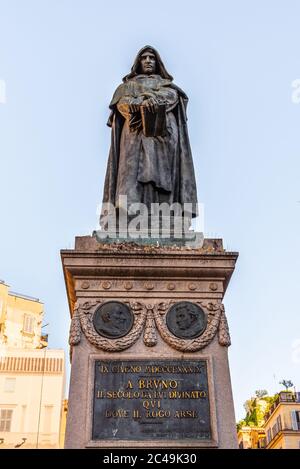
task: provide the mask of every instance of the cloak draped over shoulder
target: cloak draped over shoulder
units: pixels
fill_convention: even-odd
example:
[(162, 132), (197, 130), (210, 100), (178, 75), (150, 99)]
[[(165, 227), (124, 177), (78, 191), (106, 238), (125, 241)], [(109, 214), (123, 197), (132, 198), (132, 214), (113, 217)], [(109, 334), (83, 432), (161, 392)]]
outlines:
[[(186, 110), (188, 99), (185, 93), (172, 82), (173, 78), (167, 72), (157, 51), (149, 46), (145, 46), (137, 55), (130, 74), (123, 78), (123, 82), (116, 90), (110, 104), (111, 113), (108, 124), (112, 129), (110, 150), (106, 174), (103, 198), (103, 203), (109, 202), (117, 207), (119, 195), (127, 195), (127, 202), (129, 209), (131, 204), (138, 202), (144, 202), (150, 210), (150, 203), (167, 202), (171, 204), (177, 202), (181, 204), (187, 203), (192, 204), (192, 211), (191, 216), (197, 216), (197, 202), (196, 183), (187, 127)], [(166, 130), (164, 134), (159, 136), (144, 136), (141, 112), (132, 112), (130, 105), (138, 100), (147, 99), (152, 96), (158, 104), (164, 106)], [(145, 50), (150, 50), (155, 54), (156, 62), (156, 74), (146, 75), (140, 72), (140, 57)]]

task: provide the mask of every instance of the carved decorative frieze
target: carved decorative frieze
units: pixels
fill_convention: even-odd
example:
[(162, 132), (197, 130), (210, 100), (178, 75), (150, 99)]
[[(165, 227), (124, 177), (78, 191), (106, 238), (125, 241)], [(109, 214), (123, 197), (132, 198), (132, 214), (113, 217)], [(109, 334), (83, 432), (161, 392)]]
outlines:
[(155, 281), (143, 279), (134, 280), (125, 280), (116, 278), (112, 280), (84, 280), (79, 282), (76, 286), (78, 290), (105, 291), (137, 291), (149, 291), (154, 290), (158, 292), (166, 292), (170, 291), (187, 292), (205, 291), (210, 292), (218, 292), (220, 289), (216, 282), (202, 282), (202, 283), (195, 281), (188, 282), (183, 279), (178, 279), (171, 281), (167, 281), (156, 279)]
[(81, 338), (81, 327), (79, 315), (79, 301), (76, 301), (73, 316), (71, 322), (69, 339), (69, 343), (71, 346), (76, 345), (80, 342)]
[(225, 312), (225, 309), (223, 304), (221, 304), (221, 311), (222, 311), (220, 320), (219, 331), (219, 341), (220, 345), (227, 346), (227, 347), (231, 345), (231, 340), (229, 330), (229, 328)]
[(157, 343), (157, 336), (155, 322), (153, 312), (153, 306), (148, 304), (146, 307), (147, 309), (147, 315), (146, 324), (144, 332), (144, 344), (149, 347), (154, 347)]
[(205, 313), (207, 324), (203, 333), (199, 336), (193, 339), (176, 337), (169, 329), (166, 322), (166, 316), (168, 311), (177, 302), (172, 300), (156, 304), (152, 304), (135, 301), (123, 301), (131, 310), (134, 316), (134, 320), (132, 328), (125, 336), (118, 338), (109, 338), (99, 334), (94, 327), (93, 318), (95, 311), (107, 301), (102, 300), (77, 302), (76, 303), (71, 325), (69, 342), (71, 346), (75, 346), (81, 341), (81, 332), (83, 332), (88, 341), (99, 349), (111, 352), (116, 352), (124, 350), (133, 345), (144, 331), (143, 337), (144, 343), (147, 347), (154, 347), (157, 343), (157, 330), (161, 337), (170, 347), (183, 352), (195, 352), (200, 350), (210, 344), (218, 332), (218, 340), (220, 345), (228, 347), (231, 343), (228, 325), (225, 313), (224, 305), (218, 301), (198, 301), (194, 303), (199, 305)]
[(169, 330), (166, 324), (166, 313), (170, 306), (176, 302), (171, 301), (160, 303), (154, 307), (154, 316), (159, 333), (165, 342), (172, 347), (180, 351), (187, 352), (195, 352), (207, 346), (212, 341), (221, 325), (222, 328), (222, 333), (218, 335), (220, 345), (226, 346), (230, 346), (230, 338), (227, 322), (225, 315), (224, 307), (220, 302), (205, 301), (195, 302), (203, 308), (207, 315), (207, 326), (202, 335), (194, 339), (181, 339), (173, 335)]
[(103, 281), (102, 284), (103, 289), (107, 290), (111, 288), (112, 284), (110, 281)]
[(91, 284), (87, 281), (83, 281), (81, 284), (81, 288), (84, 289), (89, 289), (90, 285)]
[(76, 317), (73, 316), (71, 329), (72, 333), (70, 335), (70, 345), (77, 345), (80, 340), (80, 336), (76, 335), (76, 343), (74, 343), (73, 336), (74, 335), (73, 330), (77, 332), (78, 322), (77, 323), (79, 317), (81, 328), (86, 337), (89, 342), (98, 348), (110, 352), (115, 352), (127, 349), (136, 342), (143, 330), (147, 314), (147, 309), (143, 303), (123, 301), (132, 309), (134, 316), (134, 321), (132, 329), (123, 337), (115, 339), (111, 339), (101, 336), (96, 330), (93, 323), (93, 315), (98, 306), (104, 303), (103, 299), (96, 301), (88, 301), (77, 305)]

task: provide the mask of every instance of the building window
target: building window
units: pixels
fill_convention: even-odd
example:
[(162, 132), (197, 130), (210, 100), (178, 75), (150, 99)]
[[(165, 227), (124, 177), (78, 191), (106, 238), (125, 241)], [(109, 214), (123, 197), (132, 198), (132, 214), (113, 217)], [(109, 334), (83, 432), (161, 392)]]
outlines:
[(11, 428), (12, 415), (13, 411), (12, 409), (1, 409), (0, 412), (0, 432), (10, 432)]
[(262, 449), (266, 447), (266, 438), (264, 437), (260, 439), (259, 442), (259, 448)]
[(274, 438), (277, 434), (278, 433), (278, 429), (277, 422), (273, 425), (272, 430), (272, 437)]
[(269, 444), (272, 439), (271, 434), (271, 429), (268, 429), (267, 434), (267, 444)]
[(276, 420), (277, 428), (278, 428), (278, 432), (282, 430), (281, 416), (279, 415)]
[(296, 417), (296, 419), (298, 430), (300, 430), (300, 411), (295, 411)]
[(291, 411), (292, 429), (295, 430), (300, 430), (300, 411)]
[(34, 330), (34, 317), (30, 315), (26, 314), (24, 316), (23, 328), (23, 332), (31, 334), (33, 334)]
[(11, 393), (15, 392), (16, 380), (16, 378), (6, 378), (4, 384), (4, 392)]
[(51, 429), (52, 417), (53, 406), (49, 405), (46, 405), (44, 408), (44, 427), (43, 429), (44, 433), (51, 433)]

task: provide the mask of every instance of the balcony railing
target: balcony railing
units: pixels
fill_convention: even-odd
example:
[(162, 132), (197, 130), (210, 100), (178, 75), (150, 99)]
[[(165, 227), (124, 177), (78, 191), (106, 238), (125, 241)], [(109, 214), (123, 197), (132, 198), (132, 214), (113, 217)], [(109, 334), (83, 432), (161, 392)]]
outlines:
[(300, 403), (300, 393), (298, 392), (287, 392), (283, 391), (281, 392), (280, 392), (276, 400), (272, 405), (269, 410), (265, 415), (264, 418), (265, 422), (266, 422), (275, 410), (280, 403), (288, 402), (291, 403)]

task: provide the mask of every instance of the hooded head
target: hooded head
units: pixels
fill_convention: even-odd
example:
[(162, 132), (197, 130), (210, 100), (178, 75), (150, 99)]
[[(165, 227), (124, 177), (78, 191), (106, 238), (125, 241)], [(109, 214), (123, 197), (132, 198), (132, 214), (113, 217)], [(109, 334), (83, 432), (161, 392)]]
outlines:
[(159, 54), (152, 46), (146, 45), (139, 51), (136, 57), (130, 73), (123, 78), (124, 83), (125, 82), (134, 77), (142, 73), (141, 66), (141, 57), (144, 52), (148, 51), (152, 52), (155, 56), (156, 62), (156, 74), (161, 76), (162, 78), (167, 79), (172, 81), (173, 77), (168, 73), (165, 67)]

